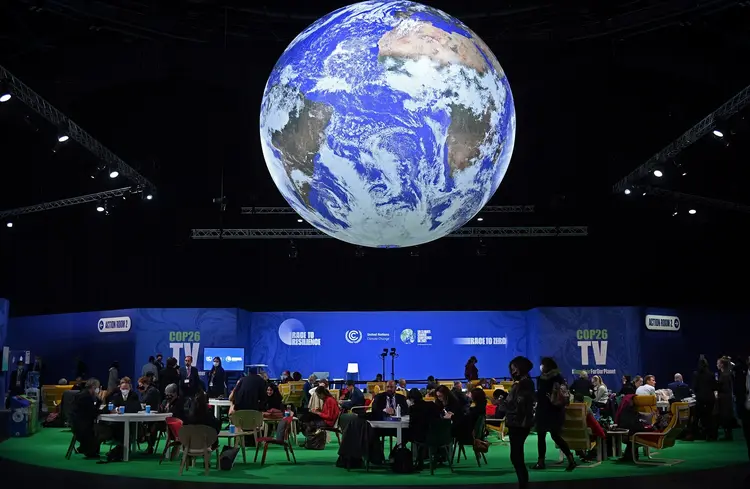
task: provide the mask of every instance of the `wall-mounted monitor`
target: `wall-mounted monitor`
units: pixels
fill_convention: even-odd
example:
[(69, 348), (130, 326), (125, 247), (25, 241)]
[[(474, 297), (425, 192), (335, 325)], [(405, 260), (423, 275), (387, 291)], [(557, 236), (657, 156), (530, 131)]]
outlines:
[(243, 371), (245, 358), (244, 352), (244, 348), (204, 348), (203, 353), (203, 369), (207, 371), (211, 370), (213, 367), (213, 359), (218, 356), (221, 360), (222, 366), (226, 371)]

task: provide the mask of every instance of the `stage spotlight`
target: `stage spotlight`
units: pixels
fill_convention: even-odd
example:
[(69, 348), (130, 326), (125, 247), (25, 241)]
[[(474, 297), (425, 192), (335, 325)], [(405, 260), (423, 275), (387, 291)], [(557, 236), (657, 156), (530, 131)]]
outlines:
[(301, 219), (297, 219), (298, 224), (299, 223), (303, 223), (304, 222), (303, 219), (299, 218)]
[(698, 212), (694, 209), (691, 209), (687, 212), (691, 215), (694, 215)]
[(1, 82), (0, 80), (0, 103), (4, 103), (9, 101), (12, 97), (12, 94), (8, 85), (3, 79)]
[(482, 217), (478, 217), (477, 220), (479, 222), (481, 222), (485, 219)]
[(658, 178), (664, 177), (663, 176), (663, 172), (660, 170), (654, 170), (653, 175)]
[(721, 131), (717, 129), (716, 129), (712, 132), (714, 136), (718, 138), (722, 138), (724, 137), (724, 133)]
[(9, 228), (13, 228), (14, 225), (13, 222), (7, 222), (6, 227)]
[(629, 189), (625, 189), (624, 193), (626, 194), (624, 195), (629, 195), (631, 194), (631, 190)]
[(97, 204), (96, 211), (99, 212), (103, 212), (105, 211), (105, 207), (103, 205), (99, 204), (98, 206)]
[(153, 195), (149, 194), (146, 194), (145, 197), (146, 200), (151, 200), (153, 199)]

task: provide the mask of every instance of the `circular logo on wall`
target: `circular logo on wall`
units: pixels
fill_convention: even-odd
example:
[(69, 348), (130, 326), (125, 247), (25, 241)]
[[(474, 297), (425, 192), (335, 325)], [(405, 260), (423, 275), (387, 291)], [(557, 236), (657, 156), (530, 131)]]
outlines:
[(405, 329), (401, 332), (400, 337), (401, 341), (405, 344), (413, 344), (415, 341), (415, 334), (413, 330), (411, 329)]
[(105, 326), (105, 324), (104, 320), (100, 320), (98, 323), (98, 328), (100, 332), (104, 330)]
[(226, 355), (225, 360), (227, 363), (231, 363), (232, 362), (232, 358), (231, 356), (227, 356)]
[(361, 342), (363, 336), (361, 331), (357, 330), (348, 330), (347, 332), (346, 330), (345, 338), (348, 343), (355, 344)]
[(673, 322), (673, 326), (675, 330), (679, 330), (680, 328), (680, 322), (679, 318), (675, 318)]
[(293, 333), (298, 333), (305, 332), (305, 328), (302, 322), (293, 318), (284, 320), (279, 327), (278, 334), (281, 341), (285, 344), (291, 346), (293, 345), (292, 338), (293, 340)]
[(207, 362), (211, 362), (213, 358), (210, 356), (206, 356), (205, 359)]

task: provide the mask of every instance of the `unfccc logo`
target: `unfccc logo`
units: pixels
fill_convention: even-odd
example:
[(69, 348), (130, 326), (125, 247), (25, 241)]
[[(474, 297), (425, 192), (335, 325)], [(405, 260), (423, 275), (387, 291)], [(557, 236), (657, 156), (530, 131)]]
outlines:
[(352, 344), (356, 344), (362, 341), (362, 336), (363, 338), (362, 332), (358, 330), (348, 330), (347, 332), (346, 330), (345, 338), (347, 342)]

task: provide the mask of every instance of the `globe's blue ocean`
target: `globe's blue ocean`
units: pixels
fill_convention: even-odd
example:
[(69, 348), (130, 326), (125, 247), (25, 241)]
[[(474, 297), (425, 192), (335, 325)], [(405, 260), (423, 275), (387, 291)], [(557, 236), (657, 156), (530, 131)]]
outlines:
[(442, 12), (410, 1), (371, 1), (351, 5), (323, 17), (299, 35), (284, 52), (271, 73), (262, 100), (260, 128), (263, 151), (272, 178), (286, 200), (309, 223), (333, 237), (365, 247), (412, 246), (438, 239), (461, 227), (480, 211), (497, 189), (509, 165), (515, 138), (515, 110), (508, 80), (493, 53), (466, 25)]

